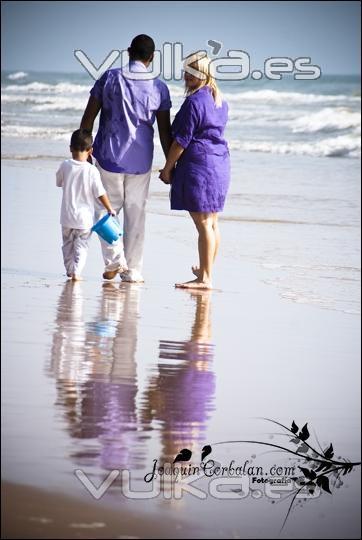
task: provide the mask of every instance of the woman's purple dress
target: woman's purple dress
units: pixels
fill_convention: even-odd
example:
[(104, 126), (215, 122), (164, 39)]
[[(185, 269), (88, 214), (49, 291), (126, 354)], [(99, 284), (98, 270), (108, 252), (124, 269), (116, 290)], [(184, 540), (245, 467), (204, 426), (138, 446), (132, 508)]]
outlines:
[(224, 100), (222, 106), (217, 108), (214, 101), (210, 87), (205, 86), (186, 98), (175, 118), (172, 127), (172, 136), (185, 150), (178, 161), (172, 177), (171, 196), (171, 209), (210, 213), (222, 211), (230, 181), (230, 157), (227, 143), (223, 136), (228, 116), (228, 105)]

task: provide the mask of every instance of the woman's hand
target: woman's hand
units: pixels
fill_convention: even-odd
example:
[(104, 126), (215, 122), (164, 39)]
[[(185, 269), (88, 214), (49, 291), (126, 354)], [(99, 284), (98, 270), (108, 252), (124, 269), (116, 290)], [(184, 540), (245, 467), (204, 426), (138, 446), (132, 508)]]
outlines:
[(176, 164), (184, 151), (184, 148), (180, 145), (174, 140), (171, 145), (167, 158), (164, 168), (160, 172), (159, 178), (166, 184), (172, 184), (172, 177)]
[(164, 168), (161, 171), (160, 169), (160, 174), (159, 176), (160, 180), (164, 182), (166, 184), (171, 184), (172, 182), (172, 172), (170, 169)]

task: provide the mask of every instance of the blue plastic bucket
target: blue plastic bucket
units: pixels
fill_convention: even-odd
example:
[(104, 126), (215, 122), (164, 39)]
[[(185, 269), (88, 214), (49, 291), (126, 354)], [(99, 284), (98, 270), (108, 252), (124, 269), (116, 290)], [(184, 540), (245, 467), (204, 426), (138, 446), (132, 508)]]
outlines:
[(122, 235), (122, 231), (118, 220), (109, 214), (107, 214), (99, 220), (92, 228), (92, 231), (96, 232), (100, 237), (104, 239), (107, 243), (112, 244), (118, 241), (120, 236)]
[(109, 338), (113, 338), (116, 336), (118, 323), (117, 321), (109, 320), (103, 320), (105, 321), (92, 322), (87, 324), (87, 328), (91, 333), (95, 334), (100, 337)]

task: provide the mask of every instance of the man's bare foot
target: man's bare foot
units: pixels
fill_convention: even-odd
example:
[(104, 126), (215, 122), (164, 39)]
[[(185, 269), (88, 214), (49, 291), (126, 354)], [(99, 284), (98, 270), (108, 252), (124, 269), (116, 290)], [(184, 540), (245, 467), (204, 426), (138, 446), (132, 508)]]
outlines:
[(212, 289), (212, 285), (211, 281), (206, 281), (202, 280), (198, 277), (197, 279), (183, 283), (176, 283), (175, 286), (176, 288), (197, 289)]
[(198, 279), (200, 275), (200, 268), (197, 266), (195, 265), (191, 267), (193, 275), (194, 274)]
[(74, 274), (72, 274), (72, 281), (82, 281), (82, 280), (81, 276)]
[(140, 272), (131, 269), (121, 273), (121, 276), (122, 282), (135, 283), (144, 283), (144, 279)]

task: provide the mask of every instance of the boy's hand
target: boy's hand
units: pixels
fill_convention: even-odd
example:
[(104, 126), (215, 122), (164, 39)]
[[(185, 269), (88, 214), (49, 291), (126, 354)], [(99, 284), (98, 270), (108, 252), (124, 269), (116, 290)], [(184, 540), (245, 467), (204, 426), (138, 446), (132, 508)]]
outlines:
[(108, 214), (112, 216), (116, 216), (116, 212), (112, 209), (114, 208), (112, 208), (108, 210)]

